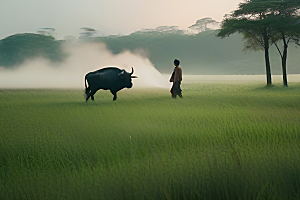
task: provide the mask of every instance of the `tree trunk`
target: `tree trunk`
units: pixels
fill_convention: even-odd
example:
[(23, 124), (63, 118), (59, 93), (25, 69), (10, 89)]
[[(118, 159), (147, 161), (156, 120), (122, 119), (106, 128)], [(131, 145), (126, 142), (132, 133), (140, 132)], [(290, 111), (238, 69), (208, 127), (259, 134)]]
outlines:
[(267, 82), (267, 86), (268, 86), (272, 85), (271, 74), (270, 64), (269, 55), (269, 37), (268, 39), (266, 28), (264, 28), (264, 42), (265, 58), (266, 70)]
[(266, 48), (265, 46), (265, 60), (266, 68), (267, 84), (268, 86), (272, 85), (271, 74), (270, 64), (269, 55), (269, 51), (268, 47)]
[(283, 83), (285, 87), (288, 87), (287, 78), (286, 66), (287, 62), (287, 48), (284, 48), (282, 60), (282, 67), (283, 79)]
[(283, 79), (283, 83), (285, 87), (288, 87), (287, 78), (286, 66), (287, 64), (287, 53), (288, 45), (287, 45), (284, 33), (282, 32), (283, 41), (284, 45), (284, 49), (282, 57), (282, 67)]

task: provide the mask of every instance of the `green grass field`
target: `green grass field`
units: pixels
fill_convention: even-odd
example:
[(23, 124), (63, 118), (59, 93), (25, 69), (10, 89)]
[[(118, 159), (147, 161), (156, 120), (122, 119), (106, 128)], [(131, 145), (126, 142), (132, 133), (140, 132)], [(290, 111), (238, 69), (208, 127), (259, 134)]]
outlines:
[(274, 199), (300, 199), (300, 83), (294, 83), (285, 88), (280, 84), (266, 88), (264, 83), (242, 84), (208, 84), (193, 83), (182, 85), (184, 98), (180, 99), (171, 99), (168, 89), (133, 89), (119, 91), (117, 101), (112, 101), (113, 96), (107, 91), (97, 91), (94, 102), (85, 102), (82, 90), (13, 90), (5, 89), (0, 91), (0, 199), (156, 199)]

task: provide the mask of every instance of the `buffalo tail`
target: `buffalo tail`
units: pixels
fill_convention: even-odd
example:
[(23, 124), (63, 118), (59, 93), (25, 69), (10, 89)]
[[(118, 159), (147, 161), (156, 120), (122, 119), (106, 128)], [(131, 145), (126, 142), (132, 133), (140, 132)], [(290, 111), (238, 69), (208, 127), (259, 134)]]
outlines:
[(85, 92), (86, 98), (88, 96), (90, 88), (88, 87), (87, 86), (87, 82), (86, 84), (87, 80), (87, 75), (86, 75), (84, 80), (85, 84)]

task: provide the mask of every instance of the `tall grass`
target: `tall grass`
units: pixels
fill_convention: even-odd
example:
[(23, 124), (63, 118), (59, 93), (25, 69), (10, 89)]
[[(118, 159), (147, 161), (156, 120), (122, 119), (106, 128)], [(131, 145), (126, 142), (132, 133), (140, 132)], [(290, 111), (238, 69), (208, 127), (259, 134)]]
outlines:
[(119, 92), (117, 101), (112, 101), (112, 95), (106, 91), (99, 91), (95, 96), (95, 101), (84, 102), (83, 91), (77, 90), (0, 90), (0, 199), (299, 199), (300, 177), (300, 118), (300, 84), (291, 84), (288, 89), (281, 86), (266, 87), (259, 83), (251, 85), (239, 84), (183, 84), (183, 99), (172, 99), (167, 89), (132, 89)]

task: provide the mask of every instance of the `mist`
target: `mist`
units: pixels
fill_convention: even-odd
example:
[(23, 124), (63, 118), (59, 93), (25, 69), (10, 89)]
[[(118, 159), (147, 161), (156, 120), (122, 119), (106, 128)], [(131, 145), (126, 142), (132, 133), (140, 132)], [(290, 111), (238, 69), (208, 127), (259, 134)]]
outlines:
[[(170, 84), (166, 78), (161, 75), (151, 62), (144, 54), (143, 50), (137, 50), (133, 52), (127, 50), (118, 54), (114, 54), (106, 48), (105, 44), (100, 43), (96, 44), (88, 44), (68, 43), (63, 48), (68, 55), (67, 59), (61, 63), (53, 63), (46, 59), (40, 58), (25, 61), (22, 65), (17, 67), (14, 69), (5, 69), (4, 67), (0, 67), (0, 88), (80, 88), (84, 89), (84, 77), (86, 73), (105, 67), (117, 67), (121, 69), (125, 69), (127, 72), (131, 72), (131, 67), (134, 67), (134, 75), (138, 76), (138, 78), (132, 80), (133, 84), (133, 88), (138, 87), (161, 87), (165, 88), (170, 87)], [(170, 64), (170, 71), (172, 71), (172, 65)]]

